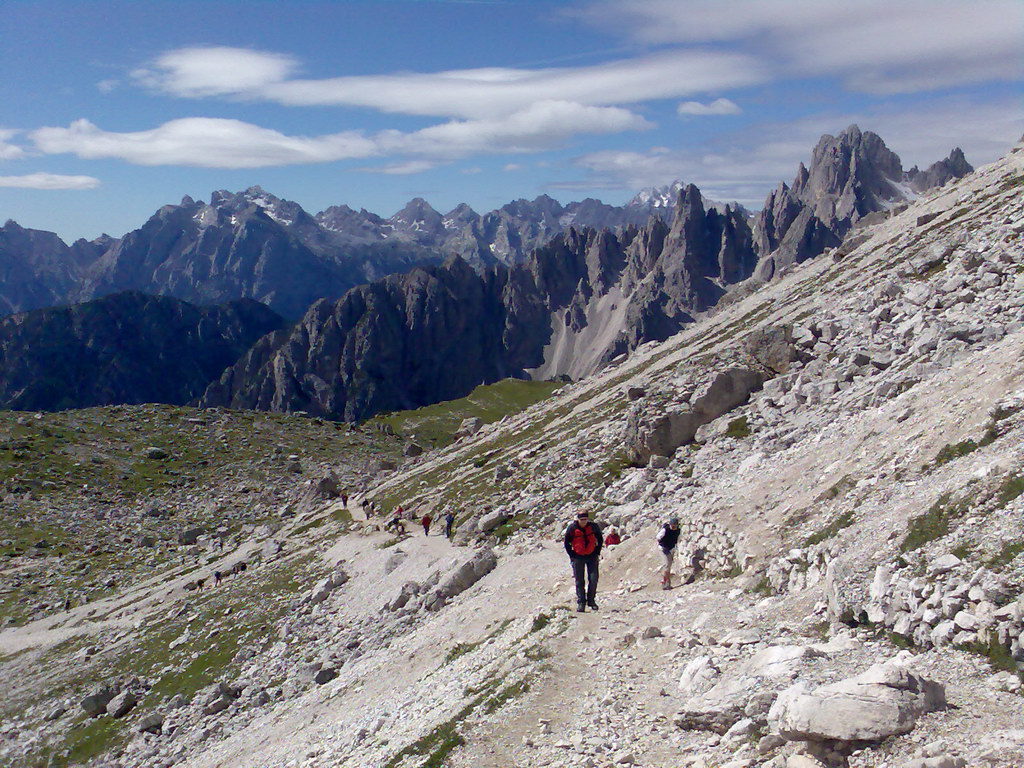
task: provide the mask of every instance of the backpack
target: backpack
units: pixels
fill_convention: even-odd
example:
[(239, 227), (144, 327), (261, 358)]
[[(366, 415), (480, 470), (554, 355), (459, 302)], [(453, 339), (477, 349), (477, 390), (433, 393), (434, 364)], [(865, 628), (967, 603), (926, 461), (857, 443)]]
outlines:
[(571, 548), (576, 555), (583, 556), (588, 556), (594, 553), (597, 548), (597, 538), (595, 526), (590, 523), (585, 530), (577, 523), (573, 523), (573, 530), (571, 536)]

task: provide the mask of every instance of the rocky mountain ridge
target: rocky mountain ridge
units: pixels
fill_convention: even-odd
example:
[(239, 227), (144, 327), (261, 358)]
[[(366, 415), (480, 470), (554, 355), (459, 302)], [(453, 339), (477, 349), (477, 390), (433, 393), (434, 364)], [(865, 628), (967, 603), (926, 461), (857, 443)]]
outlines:
[(693, 320), (693, 314), (711, 308), (728, 285), (749, 277), (754, 267), (749, 229), (742, 214), (727, 207), (724, 214), (704, 210), (700, 192), (693, 185), (681, 189), (671, 226), (658, 218), (643, 228), (627, 228), (618, 232), (570, 229), (514, 267), (495, 266), (480, 275), (458, 256), (439, 267), (421, 268), (352, 290), (340, 301), (315, 303), (285, 340), (280, 334), (266, 339), (205, 392), (201, 405), (286, 411), (303, 410), (320, 416), (358, 420), (380, 411), (408, 409), (465, 395), (477, 385), (532, 372), (536, 377), (581, 376), (648, 341), (665, 339)]
[[(295, 203), (281, 199), (256, 186), (239, 193), (214, 191), (208, 204), (186, 196), (179, 205), (164, 206), (141, 227), (117, 239), (104, 235), (92, 241), (80, 240), (68, 247), (51, 233), (24, 229), (9, 221), (0, 231), (0, 268), (5, 269), (0, 309), (12, 312), (88, 300), (122, 290), (136, 290), (201, 303), (217, 303), (239, 298), (254, 298), (294, 321), (318, 298), (337, 299), (354, 286), (422, 265), (439, 264), (456, 253), (479, 271), (498, 264), (514, 266), (569, 227), (599, 229), (642, 228), (656, 220), (671, 221), (683, 182), (642, 191), (624, 206), (610, 206), (592, 198), (563, 205), (544, 194), (531, 201), (519, 199), (481, 216), (464, 203), (443, 215), (419, 197), (389, 218), (339, 204), (312, 216)], [(922, 172), (914, 168), (904, 176), (898, 160), (874, 134), (852, 127), (836, 138), (824, 136), (811, 162), (811, 171), (802, 168), (792, 190), (783, 185), (769, 196), (758, 222), (754, 248), (764, 262), (758, 272), (767, 278), (791, 261), (809, 258), (842, 239), (850, 225), (861, 216), (907, 198), (910, 189), (920, 191), (963, 175), (971, 169), (959, 151)], [(704, 207), (726, 216), (726, 205), (705, 200)], [(834, 215), (823, 210), (834, 197), (842, 201)], [(749, 212), (731, 203), (729, 209), (749, 218)]]
[(286, 327), (283, 319), (261, 303), (244, 299), (213, 307), (199, 307), (168, 297), (157, 297), (134, 292), (123, 292), (85, 303), (0, 317), (0, 408), (16, 410), (47, 410), (155, 402), (183, 404), (194, 399), (229, 365), (267, 333)]

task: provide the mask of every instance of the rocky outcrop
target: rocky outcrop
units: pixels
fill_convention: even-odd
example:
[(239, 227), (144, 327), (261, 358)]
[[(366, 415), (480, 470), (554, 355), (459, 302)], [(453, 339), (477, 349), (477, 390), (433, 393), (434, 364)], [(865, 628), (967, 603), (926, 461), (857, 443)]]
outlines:
[(202, 308), (175, 299), (128, 292), (86, 303), (14, 315), (0, 320), (0, 407), (22, 410), (52, 410), (106, 405), (157, 402), (184, 404), (199, 395), (214, 378), (268, 331), (284, 326), (282, 318), (260, 303), (244, 300), (217, 307)]
[(801, 163), (791, 187), (783, 183), (768, 196), (755, 226), (755, 239), (760, 259), (756, 274), (761, 279), (768, 280), (786, 266), (804, 261), (840, 244), (854, 225), (872, 213), (888, 211), (896, 204), (912, 198), (914, 191), (919, 192), (961, 177), (973, 171), (960, 150), (956, 148), (947, 159), (931, 166), (924, 172), (913, 169), (905, 174), (899, 157), (889, 149), (878, 135), (852, 125), (837, 136), (823, 135), (814, 149), (809, 169)]
[(769, 720), (774, 730), (787, 739), (797, 741), (876, 741), (911, 731), (920, 715), (943, 709), (946, 705), (944, 689), (940, 684), (917, 675), (896, 664), (880, 664), (855, 677), (808, 691), (799, 684), (781, 693), (769, 712)]

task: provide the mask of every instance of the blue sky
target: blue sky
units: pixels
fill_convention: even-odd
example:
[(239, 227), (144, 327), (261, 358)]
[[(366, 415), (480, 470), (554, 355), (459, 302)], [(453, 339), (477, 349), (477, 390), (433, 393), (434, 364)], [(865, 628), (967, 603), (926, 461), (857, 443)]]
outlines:
[(620, 204), (643, 187), (680, 179), (697, 184), (709, 197), (759, 206), (770, 188), (792, 176), (821, 133), (836, 133), (852, 122), (879, 133), (908, 166), (929, 164), (960, 144), (975, 165), (997, 159), (1024, 131), (1024, 2), (1016, 0), (598, 0), (575, 2), (436, 0), (377, 2), (205, 2), (7, 0), (0, 37), (0, 219), (57, 232), (67, 240), (136, 229), (162, 204), (257, 184), (314, 212), (341, 202), (389, 216), (413, 196), (422, 196), (443, 212), (465, 201), (482, 213), (513, 199), (547, 193), (565, 202), (589, 196)]

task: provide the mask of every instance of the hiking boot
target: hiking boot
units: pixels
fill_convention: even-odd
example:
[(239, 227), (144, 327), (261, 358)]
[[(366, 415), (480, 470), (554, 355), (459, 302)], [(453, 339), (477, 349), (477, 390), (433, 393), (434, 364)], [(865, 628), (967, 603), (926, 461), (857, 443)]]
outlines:
[(598, 611), (599, 607), (595, 601), (589, 601), (587, 605), (594, 611)]
[(669, 582), (664, 582), (662, 585), (662, 589), (665, 590), (671, 590), (672, 588), (671, 583)]
[(585, 612), (585, 607), (584, 603), (580, 602), (581, 603), (577, 603), (576, 611), (579, 612)]

